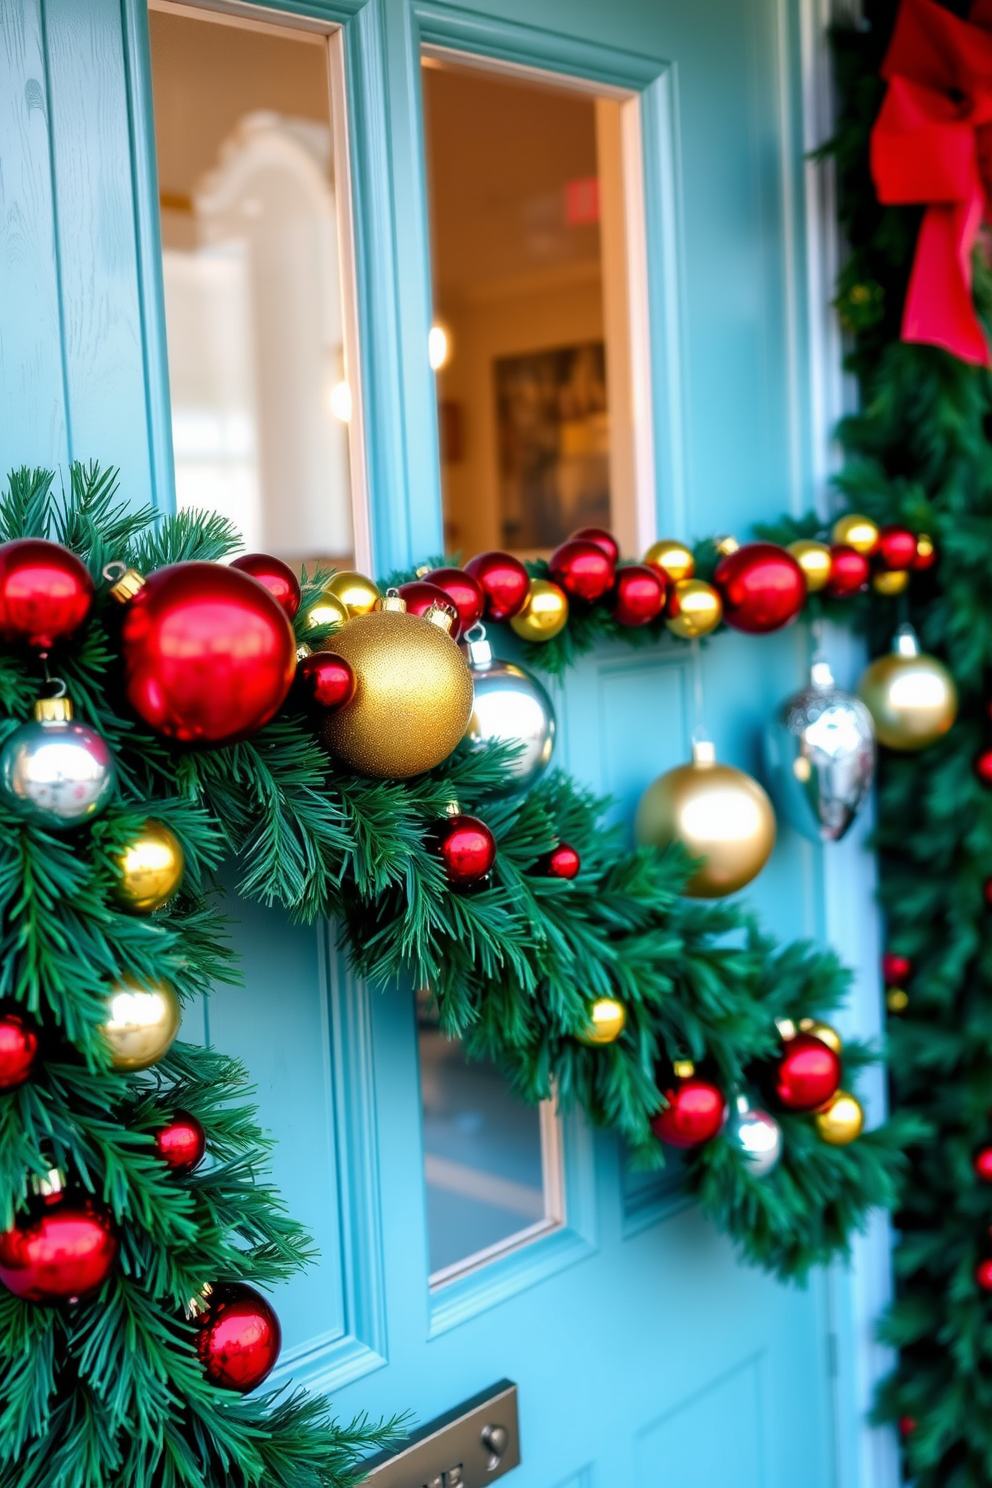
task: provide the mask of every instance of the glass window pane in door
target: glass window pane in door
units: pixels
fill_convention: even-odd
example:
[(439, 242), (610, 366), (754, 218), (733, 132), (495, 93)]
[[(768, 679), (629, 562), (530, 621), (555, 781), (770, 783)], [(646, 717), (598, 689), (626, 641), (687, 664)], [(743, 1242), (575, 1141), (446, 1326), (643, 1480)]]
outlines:
[(249, 550), (262, 549), (294, 562), (323, 560), (348, 565), (353, 549), (349, 460), (350, 397), (346, 359), (327, 37), (159, 5), (149, 13), (163, 249), (163, 271), (178, 506), (219, 511), (237, 523)]

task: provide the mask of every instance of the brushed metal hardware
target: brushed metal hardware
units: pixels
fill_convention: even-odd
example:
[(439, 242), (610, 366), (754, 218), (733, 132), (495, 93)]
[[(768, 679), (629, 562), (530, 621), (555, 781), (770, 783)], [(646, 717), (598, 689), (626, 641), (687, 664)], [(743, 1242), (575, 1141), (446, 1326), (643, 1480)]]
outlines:
[(508, 1473), (521, 1462), (516, 1387), (511, 1381), (503, 1380), (415, 1431), (393, 1451), (380, 1453), (361, 1464), (368, 1476), (361, 1481), (371, 1488), (481, 1488)]

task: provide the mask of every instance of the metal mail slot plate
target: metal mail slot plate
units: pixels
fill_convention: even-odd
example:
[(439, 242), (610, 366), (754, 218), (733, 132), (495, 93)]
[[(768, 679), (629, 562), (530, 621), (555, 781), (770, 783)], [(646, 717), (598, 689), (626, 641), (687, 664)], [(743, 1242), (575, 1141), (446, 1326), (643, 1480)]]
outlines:
[(511, 1381), (503, 1380), (413, 1432), (398, 1448), (377, 1455), (364, 1463), (368, 1476), (360, 1481), (372, 1488), (482, 1488), (506, 1474), (521, 1463), (516, 1388)]

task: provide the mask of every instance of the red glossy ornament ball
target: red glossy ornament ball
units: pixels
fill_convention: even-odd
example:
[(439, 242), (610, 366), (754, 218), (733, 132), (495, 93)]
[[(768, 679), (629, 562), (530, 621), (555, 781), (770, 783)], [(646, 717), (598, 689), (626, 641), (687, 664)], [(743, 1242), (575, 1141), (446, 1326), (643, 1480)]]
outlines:
[(992, 786), (992, 749), (987, 749), (977, 756), (974, 763), (975, 774), (983, 785)]
[(898, 524), (889, 524), (880, 529), (874, 556), (879, 565), (890, 571), (899, 571), (911, 569), (917, 556), (917, 540), (916, 535)]
[(992, 1147), (986, 1147), (979, 1150), (973, 1158), (973, 1168), (977, 1177), (985, 1182), (992, 1182)]
[(61, 1191), (46, 1198), (37, 1210), (0, 1236), (0, 1281), (7, 1290), (23, 1300), (48, 1304), (76, 1301), (99, 1287), (109, 1275), (118, 1254), (118, 1243), (109, 1214), (93, 1200)]
[(656, 619), (664, 609), (668, 587), (667, 580), (657, 569), (644, 565), (637, 564), (627, 566), (617, 571), (614, 592), (613, 616), (619, 624), (628, 627), (635, 627), (647, 624)]
[(773, 543), (757, 542), (744, 545), (722, 558), (716, 568), (713, 581), (722, 598), (726, 623), (740, 631), (753, 634), (775, 631), (793, 621), (804, 607), (807, 591), (805, 576), (798, 562), (788, 550)]
[(25, 538), (0, 545), (0, 639), (9, 644), (25, 643), (46, 653), (59, 640), (69, 636), (81, 626), (89, 614), (94, 592), (93, 582), (84, 564), (68, 548), (42, 539)]
[(780, 1104), (790, 1110), (801, 1112), (814, 1111), (832, 1097), (840, 1086), (841, 1064), (836, 1052), (813, 1035), (801, 1033), (786, 1041), (776, 1072), (774, 1091)]
[(198, 561), (168, 566), (151, 574), (125, 610), (121, 636), (128, 700), (139, 716), (157, 732), (184, 743), (227, 744), (252, 735), (275, 715), (288, 693), (296, 668), (295, 641), (288, 619), (277, 601), (262, 585), (230, 566)]
[(986, 1258), (979, 1262), (975, 1269), (974, 1277), (977, 1284), (981, 1289), (988, 1291), (992, 1291), (992, 1258)]
[(652, 1119), (651, 1126), (656, 1136), (667, 1145), (685, 1149), (697, 1146), (715, 1137), (722, 1128), (726, 1114), (726, 1102), (723, 1092), (711, 1082), (694, 1075), (677, 1081), (674, 1086), (663, 1091), (669, 1105)]
[(847, 544), (832, 544), (831, 549), (831, 573), (824, 592), (829, 596), (835, 598), (846, 598), (863, 590), (870, 578), (870, 563), (866, 556)]
[(449, 818), (439, 827), (437, 835), (437, 848), (444, 863), (448, 880), (453, 887), (469, 886), (485, 877), (493, 867), (496, 854), (495, 840), (488, 826), (478, 818), (468, 815), (458, 815)]
[(988, 879), (983, 886), (983, 895), (986, 902), (992, 908), (992, 879)]
[(486, 614), (493, 621), (504, 621), (519, 613), (527, 600), (529, 589), (529, 577), (523, 564), (511, 555), (500, 551), (488, 551), (473, 558), (466, 565), (466, 572), (476, 579), (484, 593)]
[(39, 1044), (37, 1029), (32, 1019), (16, 1008), (0, 1009), (0, 1091), (11, 1090), (23, 1084), (29, 1076), (37, 1059)]
[(210, 1294), (207, 1310), (200, 1321), (196, 1336), (197, 1353), (207, 1377), (213, 1384), (244, 1394), (256, 1388), (270, 1373), (277, 1361), (281, 1346), (281, 1327), (273, 1307), (261, 1293), (245, 1283), (230, 1283), (214, 1287)]
[(592, 526), (580, 528), (570, 534), (569, 540), (580, 540), (594, 543), (601, 548), (615, 566), (619, 558), (619, 546), (617, 540), (609, 530)]
[(882, 958), (882, 974), (886, 986), (902, 986), (910, 976), (912, 968), (909, 958), (892, 952), (885, 952)]
[(443, 590), (454, 604), (458, 612), (460, 630), (463, 634), (482, 619), (486, 598), (479, 580), (466, 570), (453, 567), (443, 567), (431, 571), (424, 575), (424, 580)]
[(267, 588), (290, 619), (295, 617), (301, 602), (301, 585), (296, 575), (286, 563), (270, 555), (255, 553), (241, 556), (233, 560), (230, 566), (250, 575)]
[(405, 603), (408, 613), (423, 616), (432, 606), (441, 607), (453, 616), (452, 637), (457, 640), (460, 633), (460, 622), (456, 605), (447, 592), (432, 582), (425, 580), (416, 580), (399, 586), (398, 593)]
[(297, 676), (301, 687), (310, 704), (322, 709), (335, 709), (343, 706), (352, 700), (357, 688), (355, 673), (349, 662), (343, 657), (332, 651), (318, 651), (303, 658), (298, 665)]
[(190, 1174), (203, 1159), (206, 1149), (206, 1134), (200, 1122), (188, 1113), (177, 1112), (168, 1124), (155, 1133), (155, 1148), (158, 1155), (172, 1171), (181, 1174)]
[(914, 1418), (907, 1416), (901, 1416), (898, 1421), (898, 1429), (901, 1436), (905, 1438), (909, 1437), (917, 1428), (917, 1423)]
[(568, 844), (560, 843), (555, 849), (539, 860), (537, 871), (544, 875), (569, 880), (574, 879), (580, 871), (581, 861), (578, 852)]
[(570, 539), (554, 550), (549, 561), (550, 576), (570, 597), (589, 602), (597, 600), (613, 587), (615, 576), (614, 562), (597, 542), (580, 539)]

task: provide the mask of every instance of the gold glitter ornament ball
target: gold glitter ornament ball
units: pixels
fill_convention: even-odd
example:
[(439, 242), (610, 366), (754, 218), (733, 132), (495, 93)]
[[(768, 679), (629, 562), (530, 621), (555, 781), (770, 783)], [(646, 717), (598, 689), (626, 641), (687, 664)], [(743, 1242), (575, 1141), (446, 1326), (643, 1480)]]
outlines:
[(334, 650), (351, 664), (357, 683), (354, 701), (328, 716), (323, 728), (324, 741), (335, 756), (358, 773), (377, 778), (403, 779), (430, 770), (451, 754), (465, 733), (473, 708), (473, 684), (468, 664), (449, 632), (451, 619), (445, 611), (435, 612), (435, 619), (407, 614), (401, 600), (388, 597), (385, 608), (351, 620), (334, 636)]

